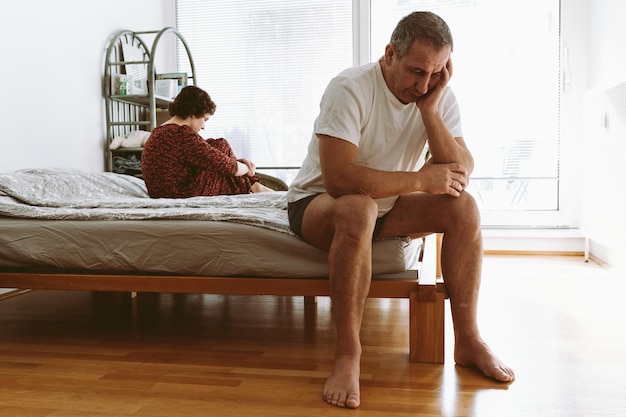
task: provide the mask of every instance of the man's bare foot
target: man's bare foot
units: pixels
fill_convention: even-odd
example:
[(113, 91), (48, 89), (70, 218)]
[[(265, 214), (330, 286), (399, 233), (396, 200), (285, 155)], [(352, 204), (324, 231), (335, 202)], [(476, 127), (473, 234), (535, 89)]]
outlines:
[(333, 368), (332, 374), (326, 382), (324, 387), (323, 398), (327, 403), (340, 407), (355, 408), (359, 407), (360, 403), (360, 390), (359, 386), (360, 366), (360, 357), (354, 358), (351, 356), (343, 356), (336, 358)]
[(510, 382), (514, 381), (515, 377), (514, 371), (503, 363), (495, 356), (487, 345), (480, 339), (462, 342), (455, 341), (455, 349), (454, 356), (456, 364), (460, 366), (471, 367), (477, 367), (485, 376), (500, 382)]

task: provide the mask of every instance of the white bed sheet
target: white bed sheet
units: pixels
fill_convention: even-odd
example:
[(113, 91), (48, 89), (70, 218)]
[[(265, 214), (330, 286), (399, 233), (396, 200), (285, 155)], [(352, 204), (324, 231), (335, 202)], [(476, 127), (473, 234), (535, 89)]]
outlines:
[[(27, 219), (0, 216), (0, 267), (48, 267), (97, 271), (163, 273), (172, 274), (216, 276), (252, 276), (290, 278), (310, 278), (327, 276), (327, 254), (293, 235), (251, 225), (229, 222), (197, 220), (63, 220)], [(412, 241), (408, 238), (375, 240), (373, 250), (373, 275), (393, 274), (416, 268), (421, 240)]]

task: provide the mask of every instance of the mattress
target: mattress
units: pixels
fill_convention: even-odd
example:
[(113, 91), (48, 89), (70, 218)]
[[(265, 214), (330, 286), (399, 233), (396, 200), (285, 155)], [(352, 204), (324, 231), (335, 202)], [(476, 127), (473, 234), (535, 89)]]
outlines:
[[(151, 219), (135, 220), (59, 220), (0, 217), (0, 269), (25, 268), (53, 268), (109, 272), (135, 272), (209, 276), (242, 276), (292, 278), (315, 278), (328, 276), (327, 253), (308, 244), (295, 235), (252, 225), (226, 221)], [(373, 275), (384, 276), (410, 270), (416, 267), (422, 241), (400, 237), (375, 240), (373, 244)]]

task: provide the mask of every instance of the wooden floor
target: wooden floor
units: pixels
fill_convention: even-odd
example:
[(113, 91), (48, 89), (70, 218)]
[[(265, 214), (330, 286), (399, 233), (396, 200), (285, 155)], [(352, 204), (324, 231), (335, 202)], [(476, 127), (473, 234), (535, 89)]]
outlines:
[(408, 305), (406, 300), (369, 300), (362, 335), (364, 350), (362, 365), (362, 406), (357, 410), (338, 409), (322, 402), (321, 390), (332, 363), (333, 337), (328, 298), (319, 298), (317, 305), (305, 306), (301, 298), (282, 297), (140, 294), (133, 304), (127, 296), (81, 292), (36, 291), (0, 301), (0, 416), (20, 417), (177, 416), (451, 416), (543, 417), (626, 416), (626, 306), (626, 276), (575, 257), (510, 257), (489, 255), (485, 260), (480, 316), (484, 336), (498, 355), (516, 369), (517, 380), (509, 385), (487, 381), (470, 369), (455, 367), (451, 358), (453, 340), (447, 325), (446, 365), (408, 363)]

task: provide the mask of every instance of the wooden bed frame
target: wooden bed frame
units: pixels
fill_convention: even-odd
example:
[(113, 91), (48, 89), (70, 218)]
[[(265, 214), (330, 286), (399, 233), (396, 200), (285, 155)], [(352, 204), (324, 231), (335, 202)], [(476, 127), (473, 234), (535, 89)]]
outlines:
[[(282, 278), (239, 276), (235, 277), (138, 273), (103, 273), (99, 272), (51, 270), (38, 271), (0, 267), (0, 288), (12, 288), (20, 290), (70, 290), (128, 292), (134, 295), (139, 292), (228, 294), (233, 295), (256, 295), (305, 296), (305, 302), (314, 302), (316, 296), (329, 296), (328, 278)], [(423, 242), (418, 269), (407, 271), (402, 278), (384, 278), (372, 280), (369, 298), (409, 298), (410, 360), (415, 362), (444, 363), (444, 306), (447, 295), (440, 271), (439, 252), (442, 235), (429, 235)], [(287, 190), (286, 184), (277, 178), (257, 172), (263, 184), (277, 190)]]
[[(190, 276), (173, 275), (57, 272), (25, 272), (0, 269), (0, 288), (129, 292), (194, 293), (252, 295), (305, 296), (305, 302), (313, 302), (315, 296), (329, 296), (328, 278), (295, 279), (291, 278)], [(410, 360), (416, 362), (444, 363), (444, 307), (446, 295), (445, 287), (441, 278), (438, 258), (439, 236), (431, 235), (424, 240), (419, 270), (412, 271), (418, 276), (404, 279), (373, 279), (369, 296), (373, 298), (409, 298), (410, 308), (409, 318), (410, 332)]]

